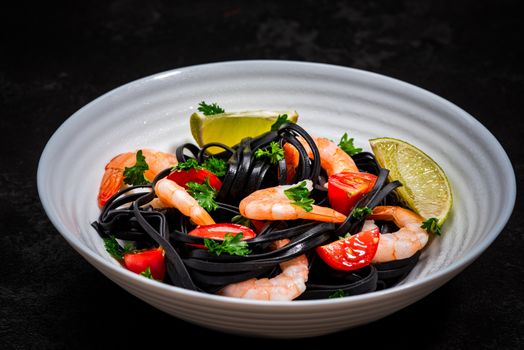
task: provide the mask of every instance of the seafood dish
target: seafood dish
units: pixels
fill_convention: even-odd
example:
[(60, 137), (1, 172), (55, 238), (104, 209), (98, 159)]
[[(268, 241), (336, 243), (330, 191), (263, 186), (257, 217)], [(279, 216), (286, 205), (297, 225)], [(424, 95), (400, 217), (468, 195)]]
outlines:
[(390, 171), (381, 165), (374, 154), (356, 147), (346, 133), (338, 142), (309, 132), (283, 114), (278, 116), (270, 129), (259, 135), (249, 135), (234, 145), (212, 142), (200, 145), (189, 143), (179, 145), (172, 154), (163, 150), (139, 149), (117, 155), (108, 162), (103, 174), (98, 195), (100, 215), (92, 224), (103, 240), (107, 251), (125, 268), (147, 278), (186, 289), (230, 297), (274, 301), (345, 297), (381, 290), (396, 285), (412, 270), (433, 234), (441, 234), (437, 219), (425, 217), (408, 206), (397, 191), (404, 184), (389, 177)]

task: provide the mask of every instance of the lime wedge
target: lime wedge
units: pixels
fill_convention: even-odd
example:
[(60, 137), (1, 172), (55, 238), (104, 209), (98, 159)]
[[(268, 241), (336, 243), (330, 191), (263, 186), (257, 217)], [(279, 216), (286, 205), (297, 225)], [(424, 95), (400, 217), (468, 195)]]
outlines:
[(404, 185), (396, 190), (400, 198), (405, 204), (424, 218), (428, 219), (433, 217), (438, 218), (438, 224), (442, 225), (450, 213), (452, 206), (452, 194), (450, 184), (444, 172), (438, 164), (422, 151), (414, 146), (404, 141), (392, 138), (377, 138), (369, 140), (370, 144), (379, 164), (383, 167), (390, 170), (389, 177), (390, 181), (398, 180)]
[[(228, 146), (232, 146), (238, 143), (245, 137), (255, 137), (269, 131), (279, 115), (287, 114), (289, 120), (296, 123), (298, 116), (297, 111), (264, 111), (250, 111), (234, 113), (225, 113), (206, 116), (199, 113), (193, 113), (190, 118), (190, 126), (193, 137), (199, 146), (212, 142), (217, 142), (222, 143)], [(208, 152), (214, 154), (222, 149), (215, 147), (209, 147)]]

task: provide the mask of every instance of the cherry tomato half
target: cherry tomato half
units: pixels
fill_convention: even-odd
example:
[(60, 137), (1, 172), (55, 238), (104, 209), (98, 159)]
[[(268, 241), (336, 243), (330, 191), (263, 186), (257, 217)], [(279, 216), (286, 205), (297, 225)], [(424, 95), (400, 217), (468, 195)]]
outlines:
[(317, 247), (316, 252), (327, 265), (337, 270), (349, 271), (358, 269), (363, 267), (369, 265), (376, 253), (380, 237), (379, 228), (374, 228), (370, 230), (359, 232), (359, 233), (344, 239), (341, 239), (323, 246)]
[(221, 187), (222, 183), (218, 177), (207, 169), (196, 169), (192, 168), (188, 170), (176, 170), (170, 173), (167, 178), (175, 182), (179, 185), (187, 189), (186, 183), (191, 182), (195, 182), (200, 184), (204, 183), (209, 178), (209, 183), (211, 187), (218, 191)]
[(145, 271), (149, 266), (151, 273), (152, 277), (157, 280), (163, 280), (165, 275), (164, 251), (161, 247), (157, 248), (131, 253), (124, 254), (124, 264), (127, 269), (136, 273), (139, 274)]
[(216, 223), (218, 224), (205, 225), (199, 226), (188, 233), (188, 235), (211, 239), (220, 240), (224, 240), (226, 234), (236, 235), (240, 233), (244, 234), (242, 240), (250, 239), (256, 237), (255, 232), (251, 229), (245, 226), (237, 224), (229, 223)]
[(266, 227), (267, 223), (268, 222), (264, 220), (260, 220), (250, 219), (251, 223), (257, 233), (259, 233)]
[(375, 175), (363, 172), (342, 172), (330, 176), (328, 180), (328, 197), (332, 208), (341, 213), (348, 215), (351, 210), (358, 201), (367, 193), (372, 189), (375, 184), (377, 177)]

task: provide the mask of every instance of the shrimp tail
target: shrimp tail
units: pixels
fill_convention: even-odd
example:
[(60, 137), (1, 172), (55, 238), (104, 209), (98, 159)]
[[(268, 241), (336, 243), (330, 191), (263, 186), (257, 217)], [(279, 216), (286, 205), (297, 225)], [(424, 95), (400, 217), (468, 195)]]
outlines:
[(203, 209), (201, 210), (196, 208), (192, 208), (189, 216), (194, 223), (198, 225), (211, 225), (216, 223), (207, 211)]
[(343, 214), (338, 212), (331, 208), (314, 205), (311, 211), (305, 213), (301, 218), (324, 222), (328, 222), (339, 223), (346, 221), (347, 216)]
[(98, 203), (100, 207), (103, 207), (110, 198), (119, 191), (122, 186), (124, 182), (124, 177), (122, 172), (118, 169), (113, 168), (109, 168), (105, 170), (101, 183), (98, 196)]
[(373, 209), (370, 219), (379, 220), (391, 220), (393, 217), (394, 207), (390, 206), (378, 206), (374, 208)]
[(423, 218), (417, 214), (411, 211), (400, 208), (396, 206), (378, 206), (374, 208), (372, 213), (369, 217), (369, 219), (378, 220), (393, 221), (397, 226), (402, 227), (407, 225), (411, 223), (415, 223), (422, 222)]

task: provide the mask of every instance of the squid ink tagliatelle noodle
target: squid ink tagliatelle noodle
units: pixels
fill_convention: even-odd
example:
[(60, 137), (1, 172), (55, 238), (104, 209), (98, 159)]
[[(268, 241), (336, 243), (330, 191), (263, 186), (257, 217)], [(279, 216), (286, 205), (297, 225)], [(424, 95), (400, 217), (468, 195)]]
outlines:
[[(380, 167), (372, 153), (362, 152), (352, 156), (359, 171), (373, 174), (377, 177), (374, 186), (360, 199), (341, 223), (323, 222), (305, 219), (261, 221), (252, 220), (251, 225), (257, 225), (257, 236), (246, 240), (248, 254), (243, 255), (221, 254), (210, 252), (206, 245), (209, 239), (188, 234), (197, 226), (176, 208), (159, 207), (153, 204), (156, 196), (154, 188), (158, 181), (165, 178), (172, 172), (171, 168), (161, 171), (150, 184), (126, 187), (111, 197), (103, 207), (100, 216), (92, 225), (104, 239), (115, 237), (123, 249), (124, 243), (132, 243), (137, 251), (160, 246), (164, 252), (166, 275), (163, 282), (175, 286), (208, 293), (217, 293), (230, 284), (252, 279), (273, 278), (281, 273), (283, 263), (303, 255), (307, 257), (308, 271), (306, 289), (295, 299), (312, 299), (348, 296), (371, 292), (393, 286), (409, 273), (417, 262), (420, 252), (406, 259), (382, 263), (372, 263), (351, 271), (334, 270), (317, 254), (316, 248), (334, 241), (349, 234), (361, 232), (367, 215), (355, 215), (364, 209), (385, 205), (400, 205), (394, 190), (401, 185), (398, 181), (387, 182), (388, 170)], [(225, 171), (220, 177), (221, 185), (216, 194), (217, 208), (209, 212), (216, 222), (229, 223), (240, 215), (239, 206), (241, 200), (258, 190), (281, 185), (300, 183), (305, 180), (310, 180), (313, 186), (310, 196), (318, 206), (330, 207), (326, 185), (329, 178), (321, 166), (321, 156), (313, 138), (300, 126), (292, 123), (284, 123), (278, 130), (268, 132), (256, 138), (246, 138), (232, 148), (218, 143), (210, 143), (200, 147), (190, 143), (182, 145), (175, 151), (179, 164), (193, 159), (200, 165), (211, 157), (206, 151), (210, 146), (223, 150), (212, 157), (226, 161)], [(285, 143), (294, 146), (300, 158), (293, 174), (289, 174), (285, 156), (273, 163), (255, 155), (257, 151), (267, 149), (273, 143), (283, 147)], [(398, 229), (392, 222), (376, 221), (382, 235)], [(276, 249), (274, 243), (286, 239), (290, 241)]]

